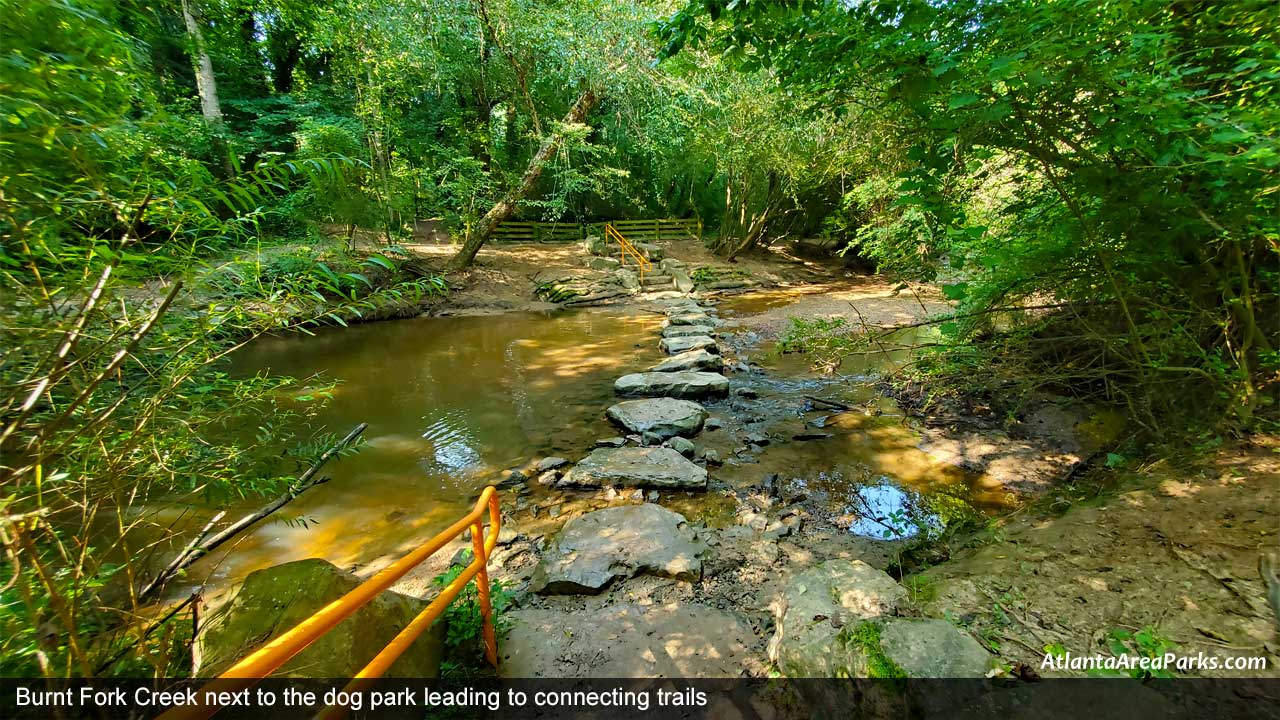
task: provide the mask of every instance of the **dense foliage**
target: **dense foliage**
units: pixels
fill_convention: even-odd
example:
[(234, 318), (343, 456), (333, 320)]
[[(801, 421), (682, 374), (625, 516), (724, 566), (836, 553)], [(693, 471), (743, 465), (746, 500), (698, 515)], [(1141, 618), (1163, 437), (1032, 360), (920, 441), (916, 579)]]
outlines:
[[(945, 279), (948, 296), (961, 302), (956, 320), (942, 329), (958, 341), (933, 368), (944, 376), (1002, 382), (1015, 374), (1036, 384), (1128, 404), (1135, 419), (1154, 431), (1193, 414), (1202, 420), (1225, 413), (1241, 428), (1275, 411), (1280, 275), (1280, 139), (1280, 32), (1273, 3), (1256, 1), (1095, 3), (1084, 0), (961, 0), (726, 2), (708, 0), (675, 13), (662, 27), (669, 56), (692, 45), (721, 54), (748, 72), (768, 72), (815, 114), (835, 116), (875, 140), (877, 157), (843, 198), (844, 212), (829, 219), (854, 232), (853, 247), (904, 278)], [(999, 309), (1029, 306), (1062, 310), (1031, 318), (1018, 311), (1016, 333), (991, 333)], [(992, 365), (1014, 365), (1014, 373), (986, 373)]]
[[(421, 219), (437, 218), (468, 246), (454, 265), (465, 266), (494, 224), (510, 217), (578, 222), (627, 217), (697, 216), (706, 222), (714, 249), (729, 259), (787, 236), (828, 235), (902, 279), (938, 280), (960, 307), (917, 372), (942, 382), (1069, 393), (1123, 406), (1152, 433), (1196, 422), (1247, 430), (1275, 421), (1278, 372), (1280, 35), (1272, 2), (1244, 1), (1096, 3), (1085, 0), (699, 0), (682, 9), (665, 1), (604, 5), (586, 0), (164, 0), (0, 0), (0, 533), (7, 559), (0, 573), (0, 674), (172, 673), (180, 631), (138, 632), (157, 613), (143, 590), (176, 548), (199, 529), (192, 503), (283, 493), (332, 438), (292, 432), (326, 390), (280, 379), (228, 377), (220, 360), (261, 332), (391, 314), (449, 286), (400, 247)], [(835, 326), (809, 323), (801, 340), (837, 356), (849, 348), (828, 339)]]

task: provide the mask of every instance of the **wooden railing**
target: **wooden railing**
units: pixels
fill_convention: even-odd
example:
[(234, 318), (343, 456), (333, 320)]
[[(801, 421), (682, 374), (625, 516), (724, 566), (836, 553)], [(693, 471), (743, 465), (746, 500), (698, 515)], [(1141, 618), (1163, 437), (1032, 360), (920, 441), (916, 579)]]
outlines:
[(611, 225), (634, 243), (659, 242), (666, 240), (693, 238), (702, 239), (702, 222), (698, 218), (685, 219), (621, 220), (607, 223), (594, 223), (587, 226), (590, 235), (603, 235), (605, 225)]
[(582, 226), (577, 223), (566, 223), (515, 221), (506, 221), (497, 226), (491, 236), (492, 242), (539, 242), (544, 243), (575, 242), (584, 238)]
[[(390, 587), (411, 570), (470, 528), (474, 557), (471, 563), (417, 616), (343, 688), (349, 693), (360, 690), (384, 674), (410, 646), (446, 609), (474, 577), (476, 581), (483, 624), (482, 631), (486, 659), (496, 667), (498, 660), (487, 567), (488, 559), (496, 545), (501, 522), (498, 494), (494, 487), (485, 487), (472, 511), (426, 543), (398, 560), (340, 598), (330, 603), (293, 628), (235, 664), (206, 686), (218, 693), (233, 693), (252, 686), (260, 679), (268, 676), (300, 652)], [(160, 720), (204, 720), (222, 708), (216, 704), (175, 706), (160, 716)], [(327, 707), (318, 717), (335, 720), (346, 715), (346, 707)], [(487, 535), (483, 521), (487, 510), (489, 522)], [(208, 697), (211, 693), (199, 692), (196, 697)]]
[(609, 223), (634, 242), (655, 242), (665, 240), (702, 237), (702, 222), (697, 219), (665, 219), (622, 220), (605, 223), (582, 224), (561, 222), (506, 221), (498, 226), (491, 237), (492, 242), (531, 242), (554, 243), (580, 241), (589, 235), (604, 236), (604, 226)]

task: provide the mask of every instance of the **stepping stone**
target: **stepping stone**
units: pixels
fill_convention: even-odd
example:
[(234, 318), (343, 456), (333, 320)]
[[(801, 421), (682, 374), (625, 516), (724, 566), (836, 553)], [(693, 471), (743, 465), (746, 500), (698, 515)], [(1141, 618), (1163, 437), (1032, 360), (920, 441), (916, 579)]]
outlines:
[(663, 440), (679, 435), (694, 436), (700, 431), (707, 414), (702, 406), (692, 401), (668, 398), (651, 398), (624, 401), (607, 408), (606, 415), (614, 422), (632, 432), (643, 435), (647, 433)]
[[(686, 602), (650, 603), (614, 603), (598, 609), (566, 611), (557, 609), (523, 608), (507, 611), (512, 626), (501, 643), (502, 661), (497, 671), (500, 677), (521, 678), (584, 677), (603, 678), (733, 678), (743, 675), (763, 676), (768, 668), (755, 651), (757, 639), (747, 624), (731, 611)], [(729, 692), (722, 698), (710, 693), (711, 705), (695, 715), (706, 717), (759, 717), (736, 707), (718, 708), (716, 702), (728, 702)], [(676, 716), (687, 708), (656, 708), (655, 716)], [(1030, 700), (1025, 701), (1027, 707), (1034, 707)]]
[(592, 487), (602, 487), (608, 485), (630, 487), (648, 487), (705, 490), (707, 481), (707, 471), (694, 464), (670, 448), (656, 447), (597, 448), (566, 473), (560, 482), (565, 485)]
[(571, 519), (555, 537), (530, 579), (530, 591), (544, 594), (597, 594), (617, 578), (627, 578), (641, 574), (651, 574), (686, 581), (697, 581), (702, 575), (702, 559), (708, 552), (708, 547), (689, 526), (684, 516), (654, 504), (643, 504), (602, 509)]
[(649, 372), (672, 372), (698, 370), (702, 370), (718, 372), (723, 368), (723, 359), (717, 354), (711, 353), (704, 349), (696, 349), (677, 354), (649, 368)]
[(673, 338), (663, 338), (659, 344), (660, 349), (672, 355), (683, 353), (692, 350), (705, 350), (709, 352), (718, 353), (719, 349), (716, 341), (711, 337), (704, 335)]
[(691, 326), (671, 326), (662, 329), (662, 338), (672, 338), (698, 336), (713, 336), (715, 333), (714, 327), (710, 326), (693, 325)]
[(706, 314), (702, 312), (688, 312), (669, 316), (667, 322), (667, 326), (691, 325), (708, 325), (713, 326), (717, 325), (717, 321)]
[(729, 387), (728, 380), (722, 375), (716, 373), (687, 371), (685, 372), (653, 372), (628, 374), (615, 381), (615, 393), (626, 396), (693, 398), (712, 396), (727, 396)]

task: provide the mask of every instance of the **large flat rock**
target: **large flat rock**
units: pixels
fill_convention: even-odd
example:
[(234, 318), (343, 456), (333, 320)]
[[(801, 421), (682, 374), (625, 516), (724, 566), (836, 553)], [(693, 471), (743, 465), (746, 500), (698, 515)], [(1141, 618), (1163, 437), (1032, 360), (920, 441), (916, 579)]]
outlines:
[(686, 300), (686, 302), (670, 304), (661, 311), (669, 317), (688, 314), (710, 314), (714, 311), (708, 309), (693, 300)]
[(719, 353), (719, 346), (713, 338), (704, 335), (672, 338), (663, 338), (659, 344), (660, 349), (669, 354), (674, 355), (693, 350), (705, 350), (715, 353)]
[(643, 435), (647, 433), (665, 439), (678, 435), (692, 437), (700, 431), (707, 416), (706, 412), (702, 406), (692, 401), (669, 398), (650, 398), (624, 401), (607, 408), (606, 414), (612, 421), (634, 433)]
[(530, 591), (544, 594), (597, 594), (616, 579), (648, 574), (688, 581), (699, 580), (702, 572), (702, 560), (709, 548), (689, 526), (684, 516), (654, 504), (645, 504), (605, 508), (571, 519), (553, 539), (530, 580)]
[[(751, 649), (757, 644), (749, 627), (734, 614), (702, 605), (679, 603), (644, 605), (627, 603), (573, 614), (544, 609), (518, 609), (507, 614), (512, 626), (500, 645), (501, 661), (498, 672), (501, 677), (520, 678), (546, 677), (561, 678), (738, 678), (745, 672), (756, 674), (763, 670), (763, 660)], [(728, 714), (722, 717), (739, 717), (743, 715)]]
[(659, 447), (631, 447), (611, 448), (607, 447), (594, 449), (589, 455), (567, 472), (562, 480), (563, 484), (592, 487), (602, 487), (607, 485), (632, 486), (702, 490), (706, 488), (707, 474), (705, 469), (694, 464), (672, 449)]
[(723, 360), (720, 355), (711, 353), (704, 349), (694, 349), (677, 354), (649, 368), (649, 372), (709, 371), (718, 373), (723, 367)]
[(669, 316), (666, 322), (666, 326), (700, 325), (707, 326), (717, 326), (719, 322), (703, 312), (687, 312)]
[(663, 338), (676, 338), (694, 336), (715, 336), (715, 329), (711, 326), (694, 325), (690, 326), (670, 326), (662, 329), (661, 333)]
[(615, 381), (615, 392), (621, 395), (630, 396), (692, 398), (720, 396), (727, 396), (729, 389), (729, 382), (723, 375), (707, 372), (686, 371), (688, 372), (652, 372), (628, 374)]

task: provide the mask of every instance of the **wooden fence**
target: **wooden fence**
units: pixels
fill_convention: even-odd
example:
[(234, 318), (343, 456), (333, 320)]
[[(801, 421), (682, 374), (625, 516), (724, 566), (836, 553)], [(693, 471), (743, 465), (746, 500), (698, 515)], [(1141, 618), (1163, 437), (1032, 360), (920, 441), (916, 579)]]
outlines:
[[(507, 221), (498, 226), (491, 237), (492, 242), (532, 242), (551, 243), (580, 241), (589, 235), (604, 236), (604, 222), (587, 224), (519, 221)], [(621, 220), (612, 222), (615, 228), (631, 242), (651, 242), (684, 238), (702, 238), (702, 221), (696, 219), (684, 219)]]
[[(702, 239), (702, 222), (696, 218), (689, 219), (619, 220), (611, 223), (617, 231), (632, 243), (640, 242), (645, 243), (676, 239), (691, 238)], [(594, 223), (587, 226), (592, 235), (604, 236), (604, 223)]]

